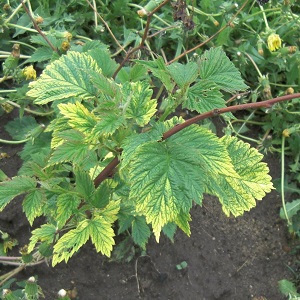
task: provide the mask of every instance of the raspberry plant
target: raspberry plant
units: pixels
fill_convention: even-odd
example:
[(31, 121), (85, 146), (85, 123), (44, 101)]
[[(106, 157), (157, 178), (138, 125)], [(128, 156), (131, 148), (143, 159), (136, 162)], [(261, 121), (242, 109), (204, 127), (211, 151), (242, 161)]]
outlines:
[[(234, 118), (231, 112), (238, 110), (259, 107), (271, 107), (274, 103), (289, 99), (285, 96), (267, 101), (226, 107), (225, 94), (234, 94), (248, 89), (239, 72), (220, 47), (212, 48), (194, 57), (184, 64), (175, 61), (166, 63), (162, 57), (139, 59), (131, 59), (131, 63), (126, 64), (133, 54), (142, 49), (147, 37), (151, 18), (155, 12), (170, 1), (159, 1), (159, 6), (146, 9), (147, 23), (139, 45), (128, 51), (124, 60), (119, 64), (113, 59), (107, 47), (99, 41), (90, 41), (77, 46), (63, 55), (49, 39), (44, 41), (45, 35), (34, 38), (43, 43), (52, 61), (44, 70), (38, 80), (31, 83), (27, 96), (31, 97), (33, 105), (52, 107), (55, 116), (41, 128), (32, 117), (26, 116), (6, 129), (13, 135), (16, 123), (20, 127), (18, 133), (31, 133), (32, 141), (27, 142), (21, 154), (24, 163), (17, 177), (0, 183), (0, 211), (17, 196), (24, 194), (23, 209), (31, 225), (38, 216), (45, 216), (46, 223), (34, 230), (27, 250), (30, 254), (37, 246), (42, 255), (52, 257), (52, 265), (69, 260), (90, 238), (97, 251), (109, 257), (115, 244), (114, 237), (129, 231), (134, 242), (144, 249), (152, 233), (158, 242), (162, 233), (172, 239), (178, 227), (190, 236), (190, 211), (193, 205), (201, 205), (204, 193), (217, 196), (226, 215), (241, 216), (256, 205), (256, 200), (260, 200), (273, 188), (266, 163), (262, 162), (263, 155), (249, 145), (231, 136), (218, 137), (199, 121), (225, 113), (226, 119)], [(173, 114), (181, 108), (200, 114), (189, 121)], [(31, 59), (40, 62), (45, 60), (44, 50), (35, 52)], [(164, 94), (154, 97), (156, 84)]]
[[(46, 132), (41, 134), (39, 139), (47, 141), (43, 145), (36, 144), (25, 147), (22, 154), (30, 157), (21, 170), (20, 175), (0, 185), (1, 211), (16, 195), (25, 194), (23, 209), (30, 223), (39, 215), (47, 216), (47, 223), (33, 231), (28, 251), (32, 251), (39, 241), (45, 248), (53, 248), (53, 265), (69, 259), (89, 238), (100, 253), (110, 256), (113, 247), (115, 234), (130, 230), (134, 242), (144, 248), (152, 230), (158, 242), (161, 232), (172, 238), (177, 226), (190, 236), (190, 209), (194, 203), (201, 205), (204, 192), (217, 196), (226, 215), (239, 216), (256, 205), (256, 199), (261, 200), (272, 188), (271, 178), (268, 174), (268, 166), (260, 160), (264, 157), (255, 149), (234, 137), (227, 136), (220, 138), (200, 124), (193, 124), (166, 138), (165, 133), (185, 121), (179, 117), (166, 118), (179, 106), (205, 114), (215, 108), (226, 107), (221, 91), (233, 93), (248, 88), (243, 82), (238, 71), (220, 48), (208, 50), (197, 61), (185, 64), (175, 63), (167, 67), (161, 58), (151, 61), (139, 61), (129, 70), (130, 80), (124, 76), (111, 77), (118, 66), (110, 57), (106, 49), (101, 50), (99, 42), (90, 42), (79, 52), (72, 51), (49, 65), (37, 81), (31, 83), (28, 95), (34, 98), (36, 104), (51, 104), (58, 114), (47, 127)], [(158, 100), (152, 98), (153, 91), (150, 85), (147, 69), (162, 82), (167, 92), (165, 110), (159, 119), (157, 113)], [(117, 161), (119, 165), (113, 169), (107, 167)], [(109, 170), (102, 180), (98, 177)], [(45, 138), (51, 133), (51, 143)]]

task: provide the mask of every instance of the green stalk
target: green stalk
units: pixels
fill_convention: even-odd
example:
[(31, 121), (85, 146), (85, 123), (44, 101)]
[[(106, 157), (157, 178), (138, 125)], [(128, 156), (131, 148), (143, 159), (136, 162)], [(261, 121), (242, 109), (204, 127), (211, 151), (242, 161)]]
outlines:
[[(7, 23), (16, 15), (20, 8), (22, 8), (22, 3), (20, 4), (19, 5), (13, 12), (5, 22), (6, 23)], [(26, 3), (27, 0), (24, 0), (23, 3)]]
[(284, 174), (285, 164), (285, 137), (286, 136), (282, 135), (281, 156), (281, 192), (282, 204), (285, 216), (287, 220), (288, 226), (292, 224), (291, 223), (288, 216), (286, 208), (284, 190), (284, 178), (285, 172)]
[[(32, 114), (42, 116), (46, 116), (50, 115), (54, 113), (54, 111), (44, 112), (39, 112), (26, 108), (24, 108), (25, 111)], [(17, 108), (21, 108), (21, 106), (14, 102), (12, 101), (8, 100), (5, 102)]]
[(260, 8), (263, 14), (263, 17), (267, 30), (271, 30), (270, 29), (266, 16), (264, 9), (262, 5), (259, 5)]
[(247, 122), (250, 121), (250, 120), (253, 116), (256, 110), (252, 111), (251, 113), (244, 122), (241, 126), (237, 132), (238, 135), (244, 127)]

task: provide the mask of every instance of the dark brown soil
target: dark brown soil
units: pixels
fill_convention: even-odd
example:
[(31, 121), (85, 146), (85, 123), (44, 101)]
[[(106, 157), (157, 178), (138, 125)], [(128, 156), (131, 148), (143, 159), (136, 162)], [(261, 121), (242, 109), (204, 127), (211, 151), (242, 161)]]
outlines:
[[(287, 247), (287, 236), (285, 223), (281, 222), (279, 218), (279, 210), (281, 206), (281, 201), (277, 192), (273, 191), (264, 199), (258, 202), (257, 207), (239, 218), (227, 218), (222, 212), (221, 207), (216, 198), (206, 197), (202, 207), (196, 207), (192, 208), (191, 237), (187, 237), (183, 233), (178, 231), (174, 244), (164, 237), (158, 245), (153, 239), (149, 243), (146, 256), (135, 257), (130, 263), (120, 263), (110, 262), (95, 251), (94, 247), (89, 242), (66, 264), (62, 263), (53, 268), (45, 264), (34, 267), (30, 267), (20, 272), (17, 278), (21, 281), (37, 274), (39, 284), (42, 288), (46, 299), (56, 299), (57, 292), (61, 289), (77, 291), (77, 295), (74, 299), (90, 300), (107, 299), (170, 299), (174, 300), (189, 299), (209, 300), (218, 299), (226, 300), (261, 299), (276, 300), (285, 299), (278, 290), (278, 281), (284, 278), (291, 278), (292, 275), (287, 266), (292, 259), (292, 255), (285, 251)], [(0, 230), (7, 232), (19, 241), (19, 247), (27, 244), (30, 236), (30, 227), (22, 212), (21, 199), (15, 199), (0, 215)], [(0, 168), (10, 176), (15, 175), (21, 164), (17, 154), (21, 147), (2, 145), (0, 151), (9, 153), (10, 158), (0, 160)], [(266, 157), (273, 178), (279, 177), (279, 160), (274, 157)], [(8, 138), (3, 128), (6, 118), (1, 116), (0, 138)], [(188, 262), (187, 267), (181, 271), (177, 270), (176, 265), (184, 261)], [(13, 269), (10, 266), (0, 266), (0, 275)]]

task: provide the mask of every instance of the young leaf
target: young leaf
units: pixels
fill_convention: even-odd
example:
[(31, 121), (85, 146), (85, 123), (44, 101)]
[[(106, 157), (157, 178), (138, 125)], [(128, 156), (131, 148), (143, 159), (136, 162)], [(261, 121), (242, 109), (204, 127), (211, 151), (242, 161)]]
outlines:
[(146, 246), (146, 245), (151, 234), (150, 228), (149, 227), (146, 222), (144, 217), (136, 216), (138, 217), (135, 217), (132, 223), (132, 237), (135, 243), (145, 250)]
[(95, 115), (89, 112), (87, 108), (84, 107), (81, 103), (77, 102), (74, 104), (70, 103), (66, 104), (59, 104), (58, 107), (60, 111), (68, 121), (68, 124), (73, 128), (85, 134), (89, 134), (90, 133), (97, 122), (97, 119)]
[(29, 177), (23, 176), (17, 176), (19, 177), (14, 177), (10, 180), (6, 181), (0, 183), (0, 213), (10, 201), (18, 195), (27, 193), (34, 189), (35, 189), (36, 185), (37, 184), (35, 179)]
[(105, 255), (109, 257), (112, 250), (112, 247), (115, 243), (113, 239), (114, 233), (113, 229), (111, 228), (111, 224), (104, 220), (104, 217), (99, 216), (89, 220), (84, 220), (78, 224), (77, 228), (71, 230), (60, 238), (54, 247), (54, 253), (52, 263), (53, 267), (54, 266), (63, 260), (68, 261), (70, 257), (82, 247), (87, 241), (91, 236), (91, 239), (96, 248), (97, 252), (100, 252)]
[[(286, 203), (286, 209), (288, 217), (291, 218), (300, 210), (300, 199), (298, 199), (291, 202)], [(280, 210), (280, 216), (282, 219), (286, 219), (286, 216), (282, 207)]]
[(72, 214), (76, 213), (76, 212), (81, 201), (80, 197), (75, 194), (71, 193), (66, 193), (59, 195), (57, 198), (57, 214), (56, 219), (60, 228), (61, 228), (65, 225), (66, 221), (70, 218)]
[(122, 126), (125, 126), (126, 122), (125, 117), (116, 113), (112, 113), (114, 114), (103, 114), (100, 119), (95, 126), (92, 131), (91, 134), (92, 137), (99, 138), (99, 136), (107, 135), (111, 135), (118, 129)]
[(191, 83), (195, 81), (198, 75), (198, 67), (196, 63), (194, 62), (190, 62), (186, 64), (174, 63), (168, 66), (167, 67), (168, 70), (171, 76), (179, 87), (181, 88), (188, 87)]
[(89, 227), (91, 220), (82, 220), (76, 228), (71, 230), (62, 236), (57, 242), (54, 246), (54, 253), (52, 261), (52, 265), (53, 267), (58, 263), (65, 260), (66, 264), (71, 256), (76, 252), (86, 243), (90, 236), (90, 227)]
[(122, 104), (126, 113), (126, 117), (135, 121), (141, 127), (145, 125), (150, 121), (151, 117), (155, 114), (156, 110), (157, 103), (155, 99), (151, 100), (153, 90), (149, 88), (148, 82), (136, 82), (134, 83), (130, 83), (130, 85), (124, 85), (123, 92), (123, 102)]
[(188, 109), (197, 111), (199, 113), (203, 113), (212, 110), (216, 108), (221, 108), (226, 107), (225, 102), (220, 91), (218, 86), (212, 81), (208, 80), (202, 80), (188, 89), (187, 99), (183, 103), (183, 107)]
[(30, 242), (28, 246), (28, 253), (29, 253), (33, 250), (35, 246), (38, 241), (46, 242), (49, 244), (50, 244), (54, 241), (54, 237), (56, 233), (56, 228), (54, 225), (50, 224), (43, 224), (41, 227), (32, 231), (32, 235), (30, 239)]
[(288, 280), (284, 279), (278, 282), (280, 292), (286, 296), (291, 296), (296, 297), (300, 296), (299, 292), (298, 294), (297, 292), (297, 289), (294, 283)]
[(28, 220), (31, 226), (32, 226), (34, 219), (39, 216), (42, 215), (42, 203), (45, 198), (45, 196), (41, 190), (39, 188), (28, 193), (25, 197), (22, 206)]
[(115, 235), (113, 228), (112, 230), (112, 225), (106, 221), (103, 217), (99, 216), (93, 219), (90, 224), (90, 234), (92, 242), (95, 246), (97, 252), (100, 252), (108, 257), (110, 257), (112, 249), (114, 244), (115, 246), (115, 242), (113, 238)]
[(161, 80), (161, 81), (164, 85), (166, 87), (167, 91), (172, 92), (173, 88), (174, 88), (174, 84), (171, 79), (171, 77), (168, 72), (166, 65), (164, 62), (162, 57), (160, 57), (154, 61), (142, 61), (136, 60), (136, 62), (147, 67), (152, 72), (154, 76)]
[(224, 213), (229, 216), (231, 212), (235, 216), (243, 215), (244, 211), (248, 211), (256, 205), (255, 199), (260, 200), (265, 196), (265, 194), (271, 191), (273, 187), (270, 176), (268, 174), (269, 169), (265, 163), (261, 162), (263, 155), (259, 153), (256, 149), (250, 147), (250, 145), (241, 141), (234, 137), (226, 136), (221, 139), (221, 141), (225, 146), (232, 160), (232, 163), (238, 176), (234, 174), (220, 174), (220, 176), (212, 178), (208, 183), (208, 191), (220, 199)]
[(120, 201), (110, 201), (108, 205), (98, 213), (98, 216), (101, 216), (106, 222), (111, 224), (117, 220), (117, 215), (120, 209)]
[(57, 147), (54, 151), (49, 160), (48, 165), (53, 165), (64, 162), (71, 162), (76, 165), (84, 165), (89, 160), (93, 158), (95, 154), (94, 151), (90, 151), (90, 145), (81, 143), (76, 141), (68, 141), (63, 144)]
[(89, 174), (85, 171), (78, 167), (74, 169), (75, 179), (76, 177), (76, 190), (82, 197), (86, 199), (90, 199), (92, 195), (95, 191), (95, 188), (92, 180)]
[(219, 86), (219, 88), (227, 92), (233, 93), (239, 90), (244, 90), (248, 88), (243, 81), (240, 73), (226, 55), (222, 48), (218, 47), (219, 48), (212, 48), (209, 50), (204, 52), (200, 59), (199, 66), (200, 78), (205, 79), (212, 81)]
[(89, 73), (93, 71), (101, 74), (101, 70), (93, 59), (88, 54), (69, 51), (67, 55), (63, 55), (60, 59), (47, 66), (43, 73), (38, 80), (30, 83), (31, 90), (26, 94), (29, 96), (35, 98), (34, 102), (38, 104), (45, 104), (56, 100), (67, 99), (74, 97), (79, 97), (82, 99), (89, 99), (94, 98), (97, 94), (97, 90), (90, 82), (90, 77)]
[(103, 208), (108, 205), (110, 199), (111, 189), (109, 185), (108, 180), (104, 180), (106, 181), (102, 182), (90, 199), (85, 199), (89, 202), (87, 203), (91, 203), (94, 207), (99, 208)]

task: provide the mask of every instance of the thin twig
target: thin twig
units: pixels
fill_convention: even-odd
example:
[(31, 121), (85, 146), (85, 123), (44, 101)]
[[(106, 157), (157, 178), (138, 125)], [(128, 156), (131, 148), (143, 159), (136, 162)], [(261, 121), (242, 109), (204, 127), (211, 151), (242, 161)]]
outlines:
[[(163, 134), (162, 140), (166, 139), (185, 128), (200, 121), (208, 118), (213, 117), (229, 112), (235, 112), (235, 111), (252, 109), (261, 108), (269, 108), (276, 103), (286, 101), (297, 98), (300, 98), (300, 93), (294, 93), (296, 94), (291, 94), (272, 99), (254, 103), (241, 104), (223, 108), (211, 110), (211, 111), (201, 114), (190, 119), (181, 124), (175, 126)], [(101, 183), (102, 181), (106, 179), (109, 175), (113, 174), (114, 169), (116, 168), (119, 163), (118, 157), (115, 157), (102, 171), (96, 178), (94, 181), (94, 184), (97, 188)]]
[(232, 17), (227, 23), (226, 25), (225, 25), (221, 28), (214, 34), (206, 40), (203, 42), (188, 50), (187, 50), (172, 60), (167, 63), (170, 64), (176, 61), (190, 53), (195, 51), (196, 50), (209, 42), (213, 39), (228, 27), (231, 26), (231, 25), (233, 21), (241, 12), (247, 4), (249, 0), (246, 0), (245, 2), (237, 12)]
[(279, 97), (264, 101), (253, 103), (249, 103), (236, 105), (218, 109), (215, 109), (205, 113), (201, 114), (190, 119), (181, 124), (179, 124), (169, 130), (163, 134), (163, 138), (162, 139), (164, 140), (185, 128), (189, 126), (202, 120), (220, 115), (229, 112), (235, 112), (240, 110), (244, 110), (260, 108), (270, 108), (276, 103), (286, 101), (297, 98), (300, 98), (300, 93), (295, 93), (297, 94), (292, 94)]
[(108, 24), (107, 23), (98, 12), (97, 12), (96, 7), (93, 6), (89, 1), (90, 0), (86, 0), (86, 1), (93, 10), (95, 14), (98, 14), (97, 15), (101, 21), (107, 29), (110, 34), (111, 35), (113, 39), (116, 43), (122, 50), (123, 51), (126, 53), (126, 51), (116, 38), (112, 31), (111, 30)]
[(25, 4), (25, 1), (21, 0), (21, 3), (23, 7), (28, 15), (32, 22), (34, 27), (38, 32), (45, 40), (48, 43), (52, 50), (58, 53), (59, 52), (57, 48), (53, 45), (47, 37), (41, 30), (37, 24), (29, 10)]
[[(139, 45), (133, 48), (129, 51), (127, 53), (125, 57), (117, 69), (114, 73), (112, 77), (113, 78), (115, 78), (119, 72), (128, 60), (132, 54), (140, 49), (144, 46), (144, 43), (148, 36), (148, 34), (150, 23), (152, 17), (155, 13), (157, 11), (160, 9), (170, 1), (171, 0), (166, 0), (159, 5), (152, 11), (147, 15), (147, 20), (143, 36)], [(85, 0), (87, 1), (89, 0)]]

